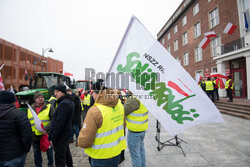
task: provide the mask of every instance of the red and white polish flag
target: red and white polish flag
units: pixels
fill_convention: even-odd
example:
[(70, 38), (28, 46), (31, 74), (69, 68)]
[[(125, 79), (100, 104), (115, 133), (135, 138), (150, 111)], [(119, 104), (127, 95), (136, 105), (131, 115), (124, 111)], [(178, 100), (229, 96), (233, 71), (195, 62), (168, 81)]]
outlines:
[(199, 47), (203, 49), (205, 49), (211, 40), (206, 37), (205, 36), (201, 42), (200, 41)]
[(223, 33), (227, 34), (231, 34), (229, 35), (233, 34), (233, 33), (237, 27), (237, 26), (231, 23), (228, 23), (223, 32)]
[(216, 37), (216, 33), (213, 31), (209, 32), (208, 32), (204, 34), (205, 37), (209, 39), (212, 38)]
[(2, 66), (1, 64), (0, 71), (0, 90), (5, 90), (4, 87), (3, 80), (2, 82), (1, 69), (3, 68), (4, 64)]

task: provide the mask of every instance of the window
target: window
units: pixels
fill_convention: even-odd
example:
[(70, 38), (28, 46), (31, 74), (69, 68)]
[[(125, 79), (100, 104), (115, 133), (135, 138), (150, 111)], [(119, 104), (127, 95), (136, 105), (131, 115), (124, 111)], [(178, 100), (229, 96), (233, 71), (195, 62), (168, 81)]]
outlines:
[(168, 33), (167, 38), (169, 41), (170, 37), (170, 33)]
[(193, 16), (195, 16), (199, 11), (199, 4), (197, 3), (193, 8)]
[(250, 31), (250, 29), (249, 24), (247, 29), (246, 23), (250, 24), (249, 23), (250, 18), (249, 20), (250, 16), (249, 11), (250, 5), (249, 0), (242, 0), (243, 12), (244, 23), (245, 31), (248, 32)]
[(185, 65), (186, 67), (189, 63), (189, 57), (188, 53), (184, 53), (183, 60), (184, 67)]
[(211, 42), (212, 48), (212, 54), (213, 56), (217, 56), (217, 54), (220, 54), (219, 50), (220, 52), (220, 48), (221, 40), (219, 35), (216, 39), (215, 37)]
[(212, 1), (210, 0), (208, 0), (208, 3)]
[(202, 49), (200, 47), (196, 47), (198, 48), (195, 48), (195, 61), (198, 62), (202, 60)]
[(186, 32), (184, 33), (183, 34), (183, 46), (187, 44), (188, 42), (188, 33)]
[(163, 46), (165, 43), (165, 41), (163, 37), (161, 44), (162, 43)]
[(199, 70), (195, 71), (195, 76), (197, 76), (197, 74), (198, 74), (203, 77), (203, 70)]
[(187, 22), (187, 17), (185, 15), (182, 20), (182, 26), (184, 26)]
[(179, 64), (181, 64), (181, 61), (178, 56), (176, 59)]
[(218, 8), (215, 8), (214, 10), (209, 13), (209, 16), (210, 28), (212, 28), (219, 24), (219, 17)]
[(213, 73), (217, 73), (217, 67), (212, 67), (211, 72)]
[(175, 40), (174, 43), (174, 51), (178, 50), (178, 40)]
[(194, 38), (196, 38), (200, 36), (201, 34), (201, 30), (200, 21), (198, 22), (194, 25)]
[(171, 46), (169, 45), (167, 49), (170, 54), (171, 54)]
[(177, 28), (177, 24), (174, 28), (174, 34), (178, 31)]

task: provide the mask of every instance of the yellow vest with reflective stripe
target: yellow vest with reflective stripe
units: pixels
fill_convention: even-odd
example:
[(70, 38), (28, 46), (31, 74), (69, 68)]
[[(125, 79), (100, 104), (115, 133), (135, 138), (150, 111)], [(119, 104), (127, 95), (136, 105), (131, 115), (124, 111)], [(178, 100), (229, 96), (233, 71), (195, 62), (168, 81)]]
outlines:
[(135, 132), (139, 132), (144, 131), (148, 129), (148, 111), (146, 107), (140, 102), (140, 106), (139, 109), (129, 114), (126, 119), (126, 125), (129, 130)]
[[(51, 104), (47, 104), (47, 108), (39, 112), (38, 116), (41, 121), (42, 121), (44, 128), (50, 123), (49, 111), (50, 111)], [(29, 108), (28, 111), (28, 119), (30, 120), (31, 128), (32, 126), (32, 131), (35, 132), (36, 135), (42, 135), (42, 133), (38, 130), (37, 130), (35, 126), (35, 122), (32, 114)]]
[[(57, 98), (53, 96), (52, 95), (48, 101), (49, 102), (54, 99), (57, 100)], [(55, 110), (57, 108), (58, 104), (56, 101)]]
[(232, 89), (233, 89), (234, 84), (233, 82), (231, 88), (229, 88), (229, 84), (232, 79), (228, 79), (230, 80), (227, 80), (225, 85), (225, 89), (229, 89), (227, 88)]
[(86, 96), (83, 101), (83, 105), (91, 106), (90, 105), (90, 96), (91, 95), (87, 94), (87, 98)]
[(211, 81), (207, 81), (205, 82), (206, 86), (206, 91), (210, 91), (214, 90), (213, 82)]
[(114, 157), (120, 154), (122, 150), (126, 150), (126, 143), (124, 133), (124, 110), (123, 106), (119, 101), (118, 104), (114, 107), (116, 108), (110, 107), (108, 107), (97, 103), (95, 104), (99, 109), (101, 112), (103, 118), (103, 122), (102, 125), (97, 131), (94, 143), (90, 148), (85, 149), (85, 153), (91, 157), (91, 158), (98, 159), (106, 159)]

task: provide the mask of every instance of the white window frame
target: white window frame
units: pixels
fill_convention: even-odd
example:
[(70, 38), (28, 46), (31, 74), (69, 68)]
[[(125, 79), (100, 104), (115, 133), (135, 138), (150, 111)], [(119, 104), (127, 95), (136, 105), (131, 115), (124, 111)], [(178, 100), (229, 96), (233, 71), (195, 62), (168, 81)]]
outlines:
[(195, 77), (198, 72), (202, 78), (204, 75), (202, 68), (201, 70), (196, 70), (195, 73)]
[(182, 36), (182, 42), (183, 46), (187, 45), (188, 43), (188, 32), (187, 31), (183, 33)]
[(176, 59), (179, 64), (181, 64), (181, 61), (178, 56)]
[(184, 16), (182, 19), (182, 26), (186, 25), (187, 21), (187, 16)]
[[(201, 36), (201, 26), (200, 21), (199, 21), (195, 23), (194, 26), (194, 38), (196, 38), (200, 36)], [(198, 25), (199, 25), (199, 26), (198, 27)]]
[[(218, 73), (218, 71), (217, 66), (211, 68), (211, 73)], [(216, 72), (214, 72), (214, 69), (216, 69)]]
[(220, 52), (219, 51), (221, 44), (221, 39), (220, 35), (215, 38), (211, 40), (211, 52), (213, 57), (218, 56), (216, 55)]
[(199, 11), (199, 3), (197, 3), (193, 8), (193, 16), (195, 16)]
[(188, 66), (189, 64), (189, 56), (188, 52), (185, 52), (183, 55), (183, 66)]
[(162, 43), (163, 46), (165, 43), (165, 39), (163, 38), (161, 43)]
[(175, 25), (174, 30), (174, 34), (178, 32), (178, 28), (177, 25)]
[(202, 49), (200, 47), (196, 47), (195, 50), (195, 61), (198, 62), (202, 61)]
[(208, 3), (212, 2), (210, 1), (212, 0), (208, 0)]
[(167, 36), (167, 40), (170, 40), (170, 31)]
[(174, 42), (174, 51), (177, 51), (178, 49), (178, 40), (177, 38)]
[(167, 48), (168, 51), (171, 55), (171, 46), (170, 44)]
[(219, 17), (219, 11), (217, 6), (216, 8), (215, 8), (210, 12), (209, 13), (209, 21), (210, 29), (215, 27), (215, 26), (219, 25), (220, 22)]

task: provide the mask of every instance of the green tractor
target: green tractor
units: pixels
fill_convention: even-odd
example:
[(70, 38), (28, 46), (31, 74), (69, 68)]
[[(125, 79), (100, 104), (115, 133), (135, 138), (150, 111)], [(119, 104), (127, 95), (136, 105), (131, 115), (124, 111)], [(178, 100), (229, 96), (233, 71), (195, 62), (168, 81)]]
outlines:
[(38, 91), (44, 94), (45, 100), (47, 101), (51, 97), (53, 92), (56, 85), (61, 84), (66, 84), (71, 88), (73, 88), (73, 85), (71, 85), (71, 82), (69, 77), (62, 74), (49, 72), (39, 72), (34, 74), (34, 78), (33, 79), (31, 84), (30, 82), (31, 88), (28, 90), (22, 91), (17, 93), (16, 96), (20, 105), (20, 110), (27, 111), (27, 104), (31, 104), (30, 105), (34, 103), (34, 94)]

